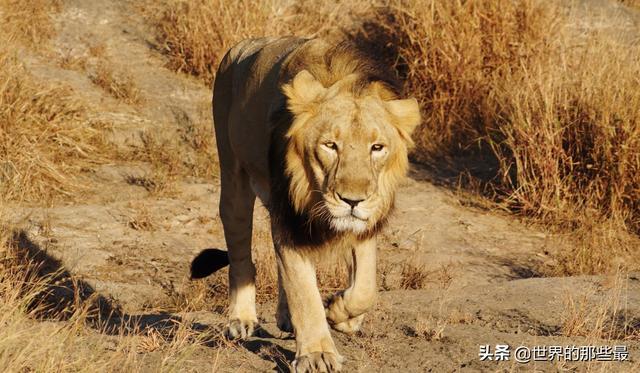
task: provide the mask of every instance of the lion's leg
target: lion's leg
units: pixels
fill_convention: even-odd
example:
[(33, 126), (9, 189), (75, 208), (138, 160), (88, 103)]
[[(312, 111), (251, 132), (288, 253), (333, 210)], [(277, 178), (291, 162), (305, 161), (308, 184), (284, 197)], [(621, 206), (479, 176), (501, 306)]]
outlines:
[(296, 358), (293, 364), (296, 372), (310, 372), (315, 371), (332, 372), (341, 370), (342, 357), (338, 353), (330, 333), (326, 319), (322, 301), (317, 285), (314, 266), (309, 258), (305, 257), (303, 252), (287, 247), (277, 248), (278, 267), (282, 280), (282, 285), (285, 292), (296, 339)]
[(327, 319), (333, 328), (339, 331), (347, 333), (351, 333), (359, 330), (365, 312), (372, 307), (375, 301), (377, 292), (376, 279), (376, 242), (374, 237), (356, 245), (352, 250), (353, 260), (349, 262), (350, 285), (346, 290), (334, 295), (328, 300), (326, 310)]
[(221, 180), (220, 214), (223, 225), (225, 238), (228, 248), (228, 254), (230, 266), (229, 271), (229, 323), (225, 332), (229, 338), (245, 338), (252, 335), (257, 325), (257, 319), (255, 301), (255, 267), (252, 261), (251, 249), (252, 221), (255, 195), (251, 189), (248, 176), (244, 170), (236, 168), (233, 172), (223, 170)]

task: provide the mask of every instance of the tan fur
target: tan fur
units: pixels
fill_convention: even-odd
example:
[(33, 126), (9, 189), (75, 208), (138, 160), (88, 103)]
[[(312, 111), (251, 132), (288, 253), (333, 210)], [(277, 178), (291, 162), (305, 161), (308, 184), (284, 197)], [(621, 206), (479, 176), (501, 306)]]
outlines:
[[(220, 65), (214, 88), (214, 117), (221, 170), (220, 214), (223, 222), (230, 264), (230, 303), (227, 333), (232, 338), (251, 336), (257, 325), (255, 305), (255, 269), (251, 259), (251, 222), (256, 194), (269, 209), (272, 220), (272, 230), (278, 262), (280, 297), (276, 316), (279, 328), (295, 332), (297, 346), (294, 364), (296, 371), (339, 371), (342, 361), (329, 332), (329, 325), (342, 332), (355, 332), (375, 298), (376, 233), (392, 208), (395, 192), (408, 167), (407, 152), (412, 145), (411, 134), (420, 121), (420, 111), (416, 99), (398, 99), (391, 86), (379, 80), (375, 66), (354, 53), (323, 41), (292, 38), (247, 39), (230, 50)], [(323, 304), (317, 287), (312, 256), (323, 256), (336, 249), (350, 254), (350, 286)]]

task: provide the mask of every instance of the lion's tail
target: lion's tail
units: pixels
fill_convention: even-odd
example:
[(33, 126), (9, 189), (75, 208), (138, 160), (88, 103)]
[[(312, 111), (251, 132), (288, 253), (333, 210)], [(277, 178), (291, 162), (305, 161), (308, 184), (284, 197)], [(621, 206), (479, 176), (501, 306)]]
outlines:
[(202, 251), (191, 261), (191, 279), (200, 279), (206, 277), (223, 268), (230, 264), (228, 258), (227, 251), (210, 248)]

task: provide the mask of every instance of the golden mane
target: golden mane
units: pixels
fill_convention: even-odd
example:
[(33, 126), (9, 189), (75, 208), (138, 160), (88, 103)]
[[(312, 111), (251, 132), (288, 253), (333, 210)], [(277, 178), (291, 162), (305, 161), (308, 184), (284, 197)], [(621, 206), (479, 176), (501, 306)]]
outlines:
[[(318, 188), (310, 183), (313, 171), (304, 147), (306, 136), (304, 124), (313, 114), (318, 103), (316, 98), (330, 87), (337, 92), (346, 92), (357, 98), (372, 96), (388, 103), (388, 110), (396, 120), (392, 124), (398, 131), (404, 141), (396, 147), (397, 151), (390, 155), (386, 172), (381, 177), (379, 193), (392, 194), (401, 180), (405, 177), (408, 167), (407, 152), (413, 144), (409, 135), (420, 120), (416, 102), (409, 107), (392, 104), (399, 95), (399, 85), (394, 74), (383, 69), (377, 62), (346, 43), (333, 47), (325, 42), (314, 40), (299, 48), (291, 57), (285, 71), (286, 76), (290, 77), (288, 82), (281, 87), (286, 98), (287, 118), (282, 126), (287, 127), (285, 132), (278, 135), (281, 142), (283, 133), (287, 143), (283, 149), (284, 175), (288, 181), (286, 188), (289, 205), (290, 215), (296, 215), (300, 221), (296, 226), (303, 224), (305, 229), (312, 230), (316, 216), (313, 207), (318, 205), (319, 194), (313, 192)], [(315, 229), (321, 231), (330, 230), (320, 222)], [(386, 219), (385, 214), (375, 229), (382, 225)], [(392, 201), (384, 209), (390, 213)], [(319, 232), (322, 237), (326, 236), (327, 232)]]
[(366, 51), (348, 41), (343, 41), (335, 45), (321, 39), (315, 39), (307, 42), (292, 54), (284, 72), (284, 81), (290, 81), (300, 71), (305, 70), (309, 71), (313, 77), (325, 87), (329, 87), (350, 75), (357, 75), (350, 88), (357, 97), (372, 83), (377, 82), (384, 87), (385, 95), (390, 99), (400, 96), (401, 90), (401, 84), (394, 71)]

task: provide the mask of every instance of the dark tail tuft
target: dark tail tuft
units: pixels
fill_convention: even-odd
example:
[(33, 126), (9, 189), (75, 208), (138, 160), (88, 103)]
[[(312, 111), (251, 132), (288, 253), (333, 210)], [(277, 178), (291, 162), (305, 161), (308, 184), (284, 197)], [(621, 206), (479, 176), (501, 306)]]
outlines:
[(206, 277), (227, 266), (229, 263), (227, 252), (222, 250), (209, 248), (202, 251), (191, 261), (191, 280), (200, 279)]

